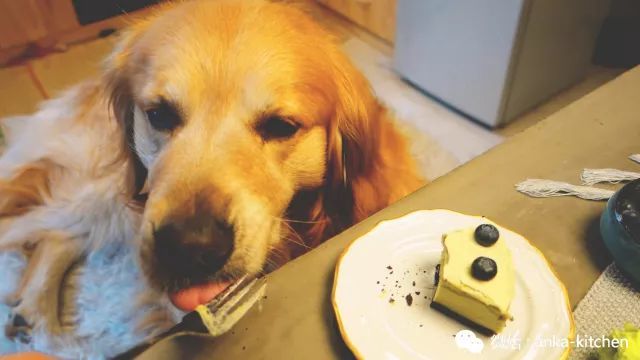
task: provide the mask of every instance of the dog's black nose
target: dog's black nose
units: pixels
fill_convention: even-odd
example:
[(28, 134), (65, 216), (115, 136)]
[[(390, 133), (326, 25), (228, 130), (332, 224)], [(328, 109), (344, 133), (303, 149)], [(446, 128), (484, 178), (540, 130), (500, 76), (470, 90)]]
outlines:
[(186, 278), (195, 281), (203, 280), (223, 267), (231, 255), (233, 248), (233, 229), (227, 224), (212, 218), (189, 219), (185, 221), (169, 222), (154, 230), (155, 252), (156, 260), (165, 272), (172, 273), (175, 277)]

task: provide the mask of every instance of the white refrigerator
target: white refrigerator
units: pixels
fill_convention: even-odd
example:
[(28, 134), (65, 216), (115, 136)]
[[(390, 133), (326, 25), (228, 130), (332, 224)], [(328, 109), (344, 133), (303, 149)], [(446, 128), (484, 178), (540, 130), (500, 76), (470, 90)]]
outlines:
[(504, 124), (563, 89), (581, 80), (589, 67), (600, 26), (609, 9), (610, 0), (398, 0), (397, 21), (394, 62), (395, 69), (407, 80), (430, 95), (473, 119), (492, 127)]

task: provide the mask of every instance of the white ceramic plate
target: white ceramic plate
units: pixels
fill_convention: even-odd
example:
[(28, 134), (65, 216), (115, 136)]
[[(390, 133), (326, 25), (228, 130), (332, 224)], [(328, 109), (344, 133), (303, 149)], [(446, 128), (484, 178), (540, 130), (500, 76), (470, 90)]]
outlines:
[[(434, 292), (433, 282), (435, 265), (439, 263), (442, 247), (441, 234), (457, 229), (472, 227), (491, 221), (481, 217), (475, 217), (444, 210), (416, 211), (399, 219), (382, 222), (368, 233), (354, 241), (342, 254), (336, 269), (333, 293), (333, 305), (344, 340), (358, 358), (369, 359), (554, 359), (567, 357), (569, 341), (574, 338), (574, 327), (566, 290), (557, 278), (542, 254), (523, 237), (502, 227), (497, 226), (512, 253), (516, 274), (516, 291), (510, 310), (514, 318), (499, 335), (494, 338), (482, 335), (429, 306)], [(412, 304), (408, 305), (406, 294), (411, 294)], [(479, 340), (468, 340), (475, 335)]]

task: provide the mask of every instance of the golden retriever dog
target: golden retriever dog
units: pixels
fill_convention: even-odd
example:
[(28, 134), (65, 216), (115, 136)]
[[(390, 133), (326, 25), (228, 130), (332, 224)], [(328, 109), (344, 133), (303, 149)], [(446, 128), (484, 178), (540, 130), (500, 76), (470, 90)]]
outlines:
[(297, 6), (257, 0), (194, 0), (161, 5), (156, 13), (126, 30), (111, 56), (106, 60), (104, 73), (43, 104), (36, 114), (2, 120), (7, 145), (0, 161), (0, 249), (22, 249), (30, 260), (16, 295), (7, 300), (13, 307), (13, 320), (6, 330), (9, 336), (27, 338), (29, 327), (45, 326), (53, 333), (60, 331), (59, 310), (60, 286), (68, 269), (90, 252), (108, 243), (127, 243), (139, 250), (139, 262), (151, 287), (168, 295), (175, 306), (186, 311), (210, 299), (242, 275), (265, 273), (422, 186), (404, 138), (394, 126), (390, 113), (374, 97), (365, 78), (356, 70), (329, 35)]

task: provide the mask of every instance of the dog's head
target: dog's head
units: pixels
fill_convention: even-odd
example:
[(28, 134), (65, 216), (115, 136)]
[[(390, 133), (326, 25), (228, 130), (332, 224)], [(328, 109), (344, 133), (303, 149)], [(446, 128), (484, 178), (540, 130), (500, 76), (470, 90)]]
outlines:
[[(106, 79), (112, 92), (114, 111), (122, 124), (136, 173), (136, 192), (148, 192), (140, 238), (142, 264), (153, 285), (174, 292), (208, 284), (209, 295), (241, 274), (262, 272), (276, 257), (288, 258), (292, 242), (315, 241), (381, 207), (388, 201), (387, 189), (378, 189), (366, 180), (375, 177), (379, 155), (380, 123), (384, 110), (374, 98), (365, 79), (356, 71), (327, 34), (302, 11), (287, 5), (257, 1), (192, 1), (170, 6), (148, 20), (136, 24), (127, 33), (107, 63)], [(192, 290), (188, 296), (203, 298), (206, 291), (200, 286), (198, 291)], [(362, 201), (356, 200), (358, 184), (362, 184)]]

